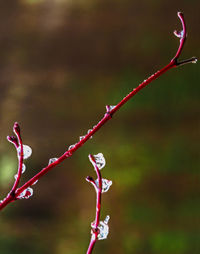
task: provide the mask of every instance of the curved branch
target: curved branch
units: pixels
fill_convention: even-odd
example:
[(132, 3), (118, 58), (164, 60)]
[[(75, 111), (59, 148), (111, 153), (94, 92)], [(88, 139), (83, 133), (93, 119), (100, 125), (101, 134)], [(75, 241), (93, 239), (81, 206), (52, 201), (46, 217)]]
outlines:
[(175, 30), (174, 33), (175, 36), (179, 38), (180, 38), (180, 43), (177, 51), (173, 59), (172, 60), (177, 66), (189, 63), (195, 63), (197, 62), (197, 58), (195, 57), (193, 57), (189, 59), (178, 62), (178, 59), (183, 49), (187, 36), (186, 24), (185, 21), (184, 16), (182, 12), (178, 12), (177, 14), (181, 22), (182, 26), (182, 30), (180, 31)]
[(187, 35), (186, 30), (186, 25), (183, 13), (179, 12), (177, 14), (181, 22), (182, 26), (182, 30), (180, 31), (175, 30), (174, 33), (174, 35), (178, 37), (179, 39), (180, 37), (180, 44), (176, 53), (175, 57), (172, 59), (178, 59), (178, 58), (180, 55), (182, 51), (184, 44), (186, 40)]

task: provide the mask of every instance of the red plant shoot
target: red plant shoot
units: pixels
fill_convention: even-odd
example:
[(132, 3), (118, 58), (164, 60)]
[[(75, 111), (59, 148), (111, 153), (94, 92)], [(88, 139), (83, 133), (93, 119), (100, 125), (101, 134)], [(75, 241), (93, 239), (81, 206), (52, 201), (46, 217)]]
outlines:
[(113, 182), (102, 178), (100, 170), (102, 168), (105, 166), (105, 161), (104, 157), (102, 153), (100, 153), (96, 155), (89, 155), (89, 159), (91, 163), (92, 163), (95, 170), (97, 176), (97, 180), (96, 181), (90, 176), (87, 177), (86, 180), (91, 183), (94, 187), (96, 192), (96, 215), (95, 220), (91, 225), (92, 228), (91, 233), (91, 238), (89, 246), (87, 252), (87, 254), (91, 254), (95, 244), (97, 240), (99, 240), (106, 239), (109, 231), (108, 223), (109, 219), (109, 216), (106, 216), (104, 222), (100, 221), (101, 203), (101, 196), (103, 192), (107, 192), (109, 189), (112, 183)]
[[(4, 208), (10, 203), (18, 199), (24, 198), (28, 198), (32, 195), (33, 191), (31, 187), (34, 184), (44, 175), (54, 168), (63, 161), (69, 157), (71, 157), (75, 151), (76, 151), (96, 133), (107, 121), (111, 119), (114, 114), (128, 101), (136, 94), (154, 80), (158, 78), (169, 70), (175, 67), (189, 63), (197, 63), (197, 57), (192, 57), (188, 59), (179, 61), (179, 58), (184, 46), (186, 39), (187, 34), (185, 20), (182, 12), (178, 12), (178, 18), (180, 19), (182, 26), (182, 31), (175, 31), (174, 34), (180, 39), (179, 46), (175, 55), (172, 59), (166, 66), (162, 68), (152, 75), (145, 80), (134, 89), (126, 96), (115, 106), (106, 106), (106, 112), (100, 121), (91, 129), (88, 132), (85, 136), (80, 137), (80, 140), (75, 144), (70, 146), (68, 150), (62, 155), (58, 158), (51, 159), (50, 163), (38, 173), (25, 183), (25, 184), (18, 188), (19, 184), (23, 171), (24, 166), (23, 162), (25, 158), (25, 148), (27, 153), (30, 157), (31, 150), (29, 146), (23, 145), (20, 128), (18, 123), (15, 123), (13, 129), (15, 136), (7, 136), (8, 141), (12, 143), (15, 147), (17, 151), (18, 159), (18, 170), (15, 181), (10, 191), (7, 195), (0, 203), (0, 211)], [(99, 231), (98, 227), (100, 222), (101, 195), (102, 189), (102, 180), (100, 172), (94, 157), (90, 154), (90, 159), (94, 167), (98, 177), (98, 188), (93, 178), (89, 177), (87, 179), (90, 183), (94, 185), (97, 195), (96, 218), (94, 223), (92, 226), (92, 234), (91, 241), (87, 253), (90, 254), (98, 237)]]

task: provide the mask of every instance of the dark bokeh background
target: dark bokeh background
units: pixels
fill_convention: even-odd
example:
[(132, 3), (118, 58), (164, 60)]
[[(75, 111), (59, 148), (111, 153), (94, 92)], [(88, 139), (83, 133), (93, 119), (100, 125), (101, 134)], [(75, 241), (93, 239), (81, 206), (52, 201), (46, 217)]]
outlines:
[[(191, 64), (171, 71), (138, 94), (105, 126), (83, 147), (69, 159), (40, 180), (34, 187), (34, 196), (29, 200), (19, 201), (10, 205), (0, 213), (0, 253), (5, 254), (81, 254), (86, 252), (90, 236), (90, 223), (95, 217), (95, 194), (93, 188), (84, 180), (87, 175), (95, 175), (88, 159), (88, 154), (102, 152), (108, 162), (102, 172), (103, 176), (114, 181), (110, 192), (103, 194), (102, 217), (111, 214), (109, 239), (97, 243), (94, 253), (141, 254), (200, 254), (200, 184), (199, 161), (199, 65)], [(172, 34), (173, 30), (180, 28), (180, 23), (176, 15), (177, 11), (183, 11), (187, 21), (189, 35), (182, 58), (200, 55), (200, 46), (199, 19), (200, 5), (199, 0), (182, 0), (172, 1), (150, 0), (133, 1), (127, 0), (9, 0), (0, 2), (0, 168), (0, 198), (4, 198), (12, 183), (17, 166), (16, 154), (13, 147), (4, 138), (11, 134), (14, 121), (18, 121), (21, 125), (24, 142), (32, 147), (34, 155), (26, 162), (27, 168), (23, 182), (37, 172), (48, 163), (49, 158), (59, 156), (103, 116), (106, 104), (114, 105), (141, 81), (167, 63), (176, 51), (178, 41)]]

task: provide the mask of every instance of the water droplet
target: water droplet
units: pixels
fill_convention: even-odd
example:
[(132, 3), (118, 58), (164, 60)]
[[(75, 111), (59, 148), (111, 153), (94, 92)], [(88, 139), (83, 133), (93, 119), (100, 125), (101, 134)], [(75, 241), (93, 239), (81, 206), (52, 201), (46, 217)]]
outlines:
[[(32, 152), (31, 146), (30, 148), (28, 145), (23, 145), (23, 155), (24, 153), (23, 159), (26, 159), (31, 156)], [(20, 156), (20, 152), (21, 152), (20, 146), (17, 148), (18, 156)]]
[(26, 168), (25, 164), (22, 164), (22, 174), (25, 172)]
[(117, 105), (110, 105), (110, 111), (114, 109), (116, 106)]
[(97, 155), (93, 155), (97, 166), (100, 170), (101, 169), (105, 166), (106, 162), (104, 157), (102, 153), (98, 153)]
[(69, 150), (70, 150), (75, 147), (75, 144), (71, 145), (70, 145), (68, 149)]
[[(89, 134), (92, 130), (93, 129), (89, 129), (87, 133)], [(90, 140), (92, 137), (91, 135)]]
[(191, 62), (195, 64), (196, 62), (197, 64), (198, 59), (197, 58), (193, 58), (195, 59)]
[(104, 220), (104, 223), (107, 224), (108, 224), (109, 220), (110, 220), (110, 216), (108, 214)]
[(23, 191), (17, 198), (18, 199), (29, 199), (33, 194), (33, 189), (29, 187)]
[[(25, 164), (22, 164), (22, 174), (25, 172), (26, 168)], [(14, 177), (16, 180), (18, 175), (18, 174), (17, 173)]]
[(34, 181), (32, 185), (35, 185), (38, 181), (39, 180), (35, 180), (35, 183)]
[[(111, 180), (103, 179), (102, 177), (102, 193), (107, 192), (112, 184), (112, 181)], [(99, 186), (99, 182), (97, 178), (95, 181), (95, 182), (97, 186), (98, 188)]]
[(79, 137), (80, 141), (84, 139), (85, 137), (86, 136), (81, 136)]
[(55, 162), (55, 160), (56, 162), (58, 158), (50, 158), (49, 161), (48, 165), (49, 165)]
[[(98, 237), (97, 235), (98, 239), (98, 240), (102, 240), (107, 238), (109, 231), (108, 220), (109, 222), (110, 216), (106, 216), (105, 220), (104, 221), (100, 221), (98, 226), (99, 232)], [(93, 223), (95, 222), (91, 223), (91, 226), (94, 230), (95, 228), (95, 224)], [(93, 231), (90, 232), (93, 233)]]

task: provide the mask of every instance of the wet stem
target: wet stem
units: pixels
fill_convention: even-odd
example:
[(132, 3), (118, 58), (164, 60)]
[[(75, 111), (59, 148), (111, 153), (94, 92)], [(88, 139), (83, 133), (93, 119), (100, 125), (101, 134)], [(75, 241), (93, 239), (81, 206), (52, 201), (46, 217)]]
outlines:
[(91, 254), (93, 250), (95, 244), (98, 238), (99, 229), (98, 228), (100, 220), (101, 204), (102, 186), (102, 177), (99, 169), (97, 165), (93, 156), (91, 155), (89, 155), (89, 159), (94, 162), (93, 165), (97, 176), (98, 182), (98, 187), (97, 185), (91, 177), (87, 177), (86, 180), (91, 183), (94, 187), (96, 192), (96, 215), (93, 230), (92, 228), (91, 239), (88, 247), (87, 254)]
[[(21, 177), (22, 172), (23, 156), (23, 149), (21, 136), (19, 126), (16, 122), (13, 128), (14, 132), (17, 137), (17, 140), (8, 140), (16, 146), (20, 146), (20, 150), (18, 170), (16, 181), (15, 181), (11, 190), (8, 194), (5, 199), (0, 202), (0, 211), (4, 208), (10, 203), (16, 200), (19, 195), (25, 190), (33, 184), (44, 175), (48, 173), (52, 168), (54, 168), (63, 161), (69, 157), (71, 157), (75, 151), (76, 151), (96, 133), (108, 120), (112, 119), (112, 116), (127, 102), (136, 94), (142, 89), (152, 82), (153, 80), (157, 79), (162, 75), (171, 69), (175, 67), (189, 63), (196, 63), (198, 58), (194, 57), (186, 60), (178, 61), (178, 59), (183, 49), (185, 43), (186, 37), (186, 26), (183, 14), (180, 12), (178, 12), (178, 18), (180, 19), (182, 26), (182, 31), (180, 32), (175, 31), (174, 33), (180, 40), (179, 46), (175, 55), (172, 59), (166, 66), (155, 73), (145, 80), (134, 89), (126, 96), (114, 107), (106, 106), (106, 112), (102, 118), (98, 123), (91, 131), (81, 138), (79, 142), (69, 149), (61, 156), (55, 161), (44, 168), (38, 173), (19, 188), (17, 188)], [(96, 189), (97, 194), (96, 213), (95, 226), (97, 230), (99, 222), (100, 213), (101, 205), (101, 190), (102, 180), (101, 175), (97, 167), (96, 171), (99, 181), (99, 187), (100, 188)], [(92, 235), (90, 244), (87, 253), (88, 254), (92, 253), (93, 248), (96, 241), (98, 234), (96, 230)]]

